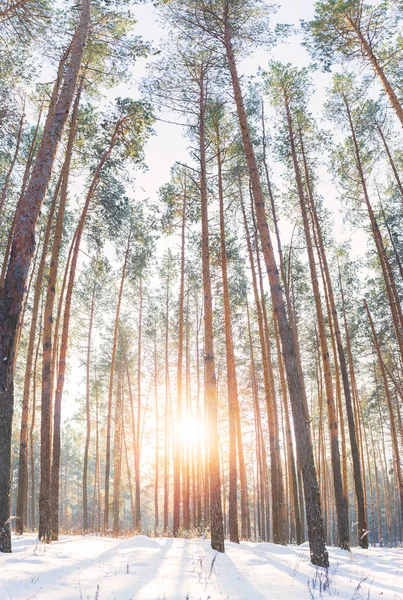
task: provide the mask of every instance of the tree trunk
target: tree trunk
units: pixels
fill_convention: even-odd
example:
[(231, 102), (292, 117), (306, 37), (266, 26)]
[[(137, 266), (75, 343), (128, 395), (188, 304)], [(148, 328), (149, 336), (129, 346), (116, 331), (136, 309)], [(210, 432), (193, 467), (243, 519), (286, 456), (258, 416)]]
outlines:
[(210, 265), (209, 234), (206, 161), (205, 118), (205, 93), (204, 66), (201, 64), (200, 71), (199, 139), (200, 161), (200, 180), (202, 227), (202, 260), (204, 303), (204, 338), (205, 388), (209, 429), (209, 453), (208, 457), (209, 465), (210, 511), (211, 545), (214, 550), (225, 552), (224, 544), (223, 521), (221, 497), (218, 424), (218, 400), (214, 353), (213, 318)]
[(138, 330), (137, 361), (137, 431), (136, 436), (135, 461), (135, 500), (136, 522), (136, 531), (141, 532), (141, 505), (140, 482), (140, 464), (141, 442), (141, 377), (141, 360), (142, 338), (142, 322), (143, 300), (142, 277), (140, 274), (139, 283), (139, 311)]
[(22, 412), (21, 414), (20, 445), (18, 480), (17, 509), (17, 514), (18, 520), (16, 526), (16, 532), (22, 534), (25, 526), (24, 515), (25, 511), (28, 470), (28, 456), (27, 451), (29, 408), (30, 390), (32, 375), (32, 368), (34, 357), (34, 349), (37, 331), (37, 326), (41, 297), (43, 289), (42, 284), (45, 271), (46, 259), (51, 232), (53, 222), (53, 218), (59, 192), (61, 181), (60, 177), (53, 198), (49, 213), (38, 271), (36, 278), (35, 291), (34, 295), (29, 339), (27, 351), (26, 366), (24, 380)]
[(383, 144), (394, 175), (401, 197), (401, 200), (403, 204), (403, 186), (393, 158), (390, 150), (385, 136), (382, 129), (377, 121), (375, 121), (375, 125), (378, 132), (381, 138)]
[(402, 126), (403, 126), (403, 109), (396, 94), (384, 72), (384, 71), (377, 58), (373, 52), (370, 43), (365, 38), (360, 28), (352, 18), (346, 17), (349, 24), (355, 32), (360, 43), (363, 53), (369, 61), (375, 73), (379, 79), (392, 107), (394, 110)]
[(114, 432), (114, 458), (113, 481), (113, 534), (116, 538), (120, 533), (120, 504), (121, 482), (122, 445), (122, 434), (123, 388), (122, 375), (120, 374), (117, 385), (117, 390), (115, 408), (115, 414), (114, 423), (115, 427)]
[(175, 446), (173, 481), (174, 494), (173, 501), (173, 534), (176, 538), (180, 525), (180, 506), (181, 484), (181, 468), (182, 452), (181, 427), (183, 427), (182, 419), (183, 387), (183, 356), (184, 334), (184, 307), (185, 285), (185, 234), (187, 201), (186, 178), (185, 174), (184, 191), (182, 210), (181, 241), (180, 283), (179, 302), (178, 327), (178, 349), (177, 372), (177, 420), (178, 434), (176, 435)]
[[(307, 248), (311, 278), (315, 304), (322, 361), (328, 411), (328, 417), (333, 478), (334, 489), (336, 504), (339, 537), (338, 544), (343, 549), (349, 549), (349, 537), (348, 506), (347, 499), (344, 495), (341, 467), (338, 433), (338, 426), (337, 413), (334, 398), (330, 359), (325, 324), (315, 261), (313, 250), (312, 239), (308, 217), (302, 179), (295, 146), (295, 136), (288, 97), (284, 94), (284, 102), (288, 126), (289, 139), (295, 174)], [(299, 139), (302, 143), (302, 135)]]
[(9, 181), (13, 172), (13, 170), (17, 160), (19, 152), (22, 135), (25, 116), (25, 98), (24, 102), (16, 141), (16, 145), (12, 161), (6, 174), (0, 199), (0, 221), (2, 214), (6, 199)]
[(393, 450), (395, 461), (397, 482), (398, 482), (402, 519), (403, 517), (403, 478), (402, 471), (399, 448), (395, 423), (395, 418), (391, 396), (388, 385), (387, 375), (379, 343), (373, 321), (366, 300), (364, 300), (364, 303), (372, 333), (373, 341), (377, 355), (379, 365), (381, 370), (383, 381), (385, 394), (388, 406)]
[(65, 74), (63, 83), (52, 120), (44, 131), (31, 177), (25, 193), (17, 207), (17, 217), (10, 259), (4, 283), (0, 290), (0, 388), (0, 458), (0, 552), (11, 552), (11, 538), (8, 520), (10, 515), (10, 471), (13, 404), (13, 380), (17, 333), (31, 261), (34, 253), (36, 225), (52, 172), (57, 148), (68, 116), (75, 91), (83, 53), (87, 38), (90, 20), (90, 0), (82, 0), (81, 7), (80, 22), (72, 43), (70, 53), (70, 62)]
[(109, 158), (113, 148), (122, 121), (118, 121), (111, 139), (109, 146), (103, 154), (98, 164), (88, 191), (82, 211), (79, 223), (76, 229), (69, 276), (67, 288), (63, 319), (63, 327), (60, 348), (55, 399), (54, 412), (52, 463), (52, 468), (50, 492), (51, 506), (51, 518), (50, 516), (52, 536), (56, 540), (58, 536), (59, 469), (60, 467), (60, 444), (61, 422), (61, 409), (65, 377), (68, 346), (71, 309), (80, 245), (91, 200), (96, 189), (103, 166)]
[(65, 212), (67, 200), (69, 176), (74, 144), (77, 128), (78, 111), (83, 84), (82, 78), (76, 97), (73, 109), (69, 135), (66, 150), (65, 158), (59, 182), (60, 186), (60, 198), (52, 249), (44, 313), (42, 369), (41, 423), (41, 476), (39, 509), (40, 519), (38, 535), (39, 539), (48, 543), (52, 537), (51, 524), (50, 494), (51, 478), (51, 449), (52, 381), (52, 356), (53, 342), (52, 337), (54, 317), (53, 313), (56, 294), (56, 288)]
[(119, 328), (119, 322), (121, 305), (127, 266), (129, 255), (131, 239), (131, 231), (130, 229), (124, 260), (117, 303), (114, 325), (114, 332), (111, 359), (111, 363), (109, 380), (108, 397), (107, 429), (106, 442), (105, 472), (104, 503), (104, 531), (107, 532), (109, 527), (109, 498), (110, 476), (111, 450), (112, 404), (113, 406), (113, 391), (115, 370), (116, 356)]
[(304, 394), (297, 362), (293, 337), (288, 321), (272, 244), (267, 222), (264, 200), (256, 159), (251, 138), (231, 42), (231, 35), (227, 21), (225, 26), (225, 45), (232, 81), (242, 139), (250, 176), (255, 204), (255, 208), (259, 231), (270, 284), (272, 298), (280, 333), (289, 388), (293, 411), (295, 432), (297, 443), (299, 459), (303, 473), (311, 559), (312, 563), (321, 566), (328, 566), (328, 554), (326, 550), (320, 506), (320, 498), (314, 462), (311, 437), (309, 426), (310, 419), (304, 402)]
[(163, 530), (165, 534), (168, 529), (169, 501), (169, 403), (170, 395), (169, 372), (169, 318), (170, 296), (170, 268), (168, 264), (166, 297), (165, 316), (165, 404), (164, 427), (164, 497), (163, 520)]
[(309, 209), (312, 217), (314, 232), (316, 232), (317, 250), (322, 262), (324, 273), (324, 282), (327, 287), (332, 319), (334, 324), (334, 332), (336, 337), (337, 349), (342, 377), (343, 387), (349, 430), (349, 437), (353, 464), (354, 482), (357, 501), (358, 513), (358, 519), (357, 528), (359, 545), (364, 548), (368, 548), (368, 537), (362, 533), (367, 530), (367, 519), (365, 505), (360, 459), (356, 435), (349, 379), (344, 348), (341, 336), (339, 321), (325, 248), (323, 240), (322, 231), (317, 212), (310, 185), (308, 168), (303, 145), (301, 147), (305, 173), (306, 185), (308, 193)]
[(237, 455), (237, 429), (236, 416), (239, 412), (238, 391), (236, 368), (233, 341), (232, 319), (229, 292), (227, 260), (224, 205), (224, 196), (222, 174), (222, 168), (223, 164), (219, 125), (215, 125), (217, 145), (218, 187), (220, 214), (220, 243), (221, 265), (223, 292), (224, 310), (225, 341), (226, 355), (228, 408), (229, 424), (229, 504), (228, 508), (229, 528), (229, 536), (231, 542), (239, 543), (237, 496), (237, 467), (236, 463)]
[(92, 294), (87, 342), (86, 375), (86, 433), (84, 454), (83, 467), (83, 525), (84, 535), (88, 529), (88, 473), (89, 451), (91, 436), (91, 364), (91, 356), (92, 334), (95, 306), (96, 283), (94, 283)]
[(154, 533), (157, 537), (159, 524), (159, 409), (158, 386), (158, 374), (157, 351), (157, 331), (155, 323), (154, 342), (154, 382), (155, 404), (155, 442), (156, 446), (155, 455), (155, 473), (154, 496)]

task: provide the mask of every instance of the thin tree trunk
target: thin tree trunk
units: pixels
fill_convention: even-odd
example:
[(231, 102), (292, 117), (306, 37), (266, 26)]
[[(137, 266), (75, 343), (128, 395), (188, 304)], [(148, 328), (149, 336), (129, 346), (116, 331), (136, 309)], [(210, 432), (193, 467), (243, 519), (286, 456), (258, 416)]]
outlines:
[(155, 324), (154, 341), (154, 381), (155, 403), (155, 443), (156, 447), (155, 452), (155, 474), (154, 497), (154, 530), (155, 536), (157, 536), (159, 524), (159, 409), (158, 386), (158, 374), (157, 351), (157, 330)]
[(24, 122), (25, 118), (25, 99), (24, 99), (18, 132), (17, 134), (16, 145), (13, 157), (11, 163), (7, 172), (5, 178), (2, 191), (0, 198), (0, 221), (5, 204), (8, 188), (9, 182), (11, 177), (18, 157), (22, 135)]
[(202, 64), (200, 68), (199, 127), (200, 174), (201, 209), (202, 217), (202, 258), (204, 306), (205, 382), (209, 438), (209, 472), (211, 547), (218, 552), (225, 552), (224, 544), (223, 521), (221, 495), (218, 424), (218, 401), (214, 351), (212, 298), (210, 264), (208, 207), (207, 188), (206, 155), (205, 122), (205, 97), (206, 93), (204, 75), (204, 67)]
[(109, 158), (113, 148), (121, 123), (121, 119), (116, 125), (109, 146), (105, 151), (102, 156), (95, 171), (91, 184), (89, 188), (81, 215), (80, 220), (75, 233), (75, 239), (72, 253), (71, 264), (67, 288), (63, 320), (63, 327), (60, 348), (54, 410), (53, 442), (52, 457), (52, 470), (50, 491), (51, 505), (51, 523), (52, 537), (58, 539), (58, 533), (59, 471), (60, 462), (61, 408), (65, 378), (67, 354), (68, 349), (71, 308), (78, 259), (81, 241), (85, 225), (87, 214), (103, 167)]
[(91, 392), (91, 356), (92, 334), (95, 306), (95, 301), (96, 283), (95, 281), (92, 293), (87, 343), (86, 374), (86, 432), (83, 467), (83, 529), (85, 534), (88, 529), (88, 472), (89, 450), (91, 435), (91, 400), (90, 396)]
[[(31, 414), (31, 420), (29, 430), (29, 442), (30, 462), (31, 494), (31, 526), (32, 530), (35, 530), (36, 524), (35, 479), (35, 458), (34, 435), (36, 416), (36, 383), (37, 367), (40, 348), (40, 337), (39, 337), (36, 350), (32, 373), (33, 383), (32, 403)], [(42, 323), (42, 313), (40, 316), (40, 327)]]
[(105, 475), (104, 498), (104, 532), (108, 531), (109, 525), (109, 497), (110, 475), (111, 449), (112, 406), (113, 404), (113, 391), (115, 370), (116, 356), (118, 338), (120, 313), (127, 266), (129, 255), (131, 239), (131, 229), (128, 238), (122, 271), (114, 323), (114, 330), (109, 381), (108, 396), (107, 430), (106, 439)]
[(387, 375), (379, 343), (373, 321), (366, 300), (364, 300), (364, 303), (371, 329), (373, 341), (377, 355), (379, 365), (381, 370), (383, 381), (385, 394), (389, 411), (390, 424), (392, 441), (396, 470), (396, 475), (398, 484), (402, 518), (403, 518), (403, 479), (399, 448), (395, 423), (395, 418), (391, 395), (389, 389)]
[(138, 330), (137, 361), (137, 429), (136, 438), (135, 461), (135, 499), (136, 521), (136, 531), (141, 532), (141, 512), (140, 477), (140, 464), (141, 442), (141, 360), (142, 338), (143, 298), (142, 277), (140, 274), (139, 283), (139, 311)]
[(163, 524), (163, 529), (166, 534), (168, 527), (169, 503), (169, 400), (170, 396), (169, 373), (169, 318), (170, 296), (170, 269), (168, 264), (168, 266), (165, 313), (165, 398), (164, 433), (164, 501)]
[(223, 292), (224, 310), (225, 342), (227, 375), (228, 414), (229, 418), (229, 503), (228, 507), (229, 529), (230, 542), (239, 543), (237, 496), (237, 431), (236, 416), (239, 412), (238, 389), (233, 339), (232, 320), (229, 292), (225, 224), (223, 183), (222, 176), (222, 168), (223, 164), (219, 125), (217, 123), (215, 130), (217, 145), (218, 187), (220, 214), (220, 243), (221, 265)]
[(375, 125), (378, 132), (380, 136), (386, 152), (389, 161), (401, 196), (401, 200), (403, 203), (403, 186), (393, 158), (389, 147), (383, 131), (378, 122), (375, 121)]
[(117, 384), (117, 390), (115, 408), (115, 415), (114, 422), (115, 426), (114, 433), (114, 454), (113, 483), (113, 534), (116, 538), (120, 533), (120, 504), (121, 482), (122, 443), (122, 409), (123, 399), (122, 376), (120, 373)]
[(345, 17), (349, 24), (355, 32), (360, 43), (364, 54), (370, 62), (371, 65), (375, 73), (379, 79), (392, 107), (394, 110), (402, 126), (403, 126), (403, 109), (396, 94), (384, 72), (384, 71), (372, 49), (371, 45), (365, 38), (359, 26), (351, 17)]
[(175, 441), (175, 448), (173, 474), (173, 490), (174, 494), (173, 501), (173, 534), (176, 538), (180, 525), (180, 506), (181, 484), (181, 463), (183, 450), (182, 445), (180, 428), (183, 427), (182, 419), (183, 387), (183, 356), (184, 334), (184, 306), (185, 284), (185, 235), (187, 200), (187, 184), (185, 175), (182, 209), (181, 242), (180, 284), (179, 299), (178, 330), (178, 348), (177, 371), (177, 418), (178, 434)]

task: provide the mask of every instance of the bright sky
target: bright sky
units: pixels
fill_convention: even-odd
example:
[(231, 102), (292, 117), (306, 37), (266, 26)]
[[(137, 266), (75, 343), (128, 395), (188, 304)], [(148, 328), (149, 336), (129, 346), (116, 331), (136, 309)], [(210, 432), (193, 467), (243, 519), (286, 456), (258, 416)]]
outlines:
[[(159, 122), (155, 127), (156, 135), (149, 143), (147, 147), (147, 163), (150, 171), (144, 176), (138, 178), (148, 194), (154, 196), (157, 192), (159, 187), (169, 179), (170, 169), (176, 159), (184, 162), (188, 160), (187, 146), (188, 142), (183, 136), (179, 127)], [(258, 52), (242, 63), (242, 71), (249, 76), (255, 74), (259, 66), (266, 67), (270, 57), (302, 66), (310, 63), (309, 55), (300, 45), (296, 35), (289, 43), (279, 45), (270, 56), (265, 52)], [(134, 6), (134, 13), (138, 21), (138, 33), (148, 40), (157, 44), (163, 37), (164, 33), (158, 23), (157, 10), (153, 7), (151, 2)], [(292, 23), (297, 26), (301, 19), (309, 19), (313, 14), (313, 3), (309, 0), (287, 0), (276, 15), (276, 21), (284, 23)], [(141, 59), (134, 70), (134, 78), (138, 80), (145, 74), (145, 66), (147, 61)]]
[[(159, 188), (169, 180), (171, 168), (175, 161), (189, 162), (188, 146), (189, 142), (179, 126), (157, 121), (154, 128), (156, 135), (151, 138), (146, 147), (146, 156), (147, 172), (135, 174), (138, 184), (137, 197), (156, 199)], [(306, 66), (310, 64), (310, 55), (301, 45), (301, 35), (295, 34), (288, 41), (274, 48), (270, 55), (264, 51), (257, 52), (242, 63), (240, 70), (246, 75), (255, 75), (259, 67), (265, 68), (271, 59), (289, 62), (297, 66)], [(152, 43), (157, 47), (164, 33), (158, 23), (157, 12), (150, 2), (134, 5), (133, 10), (138, 22), (136, 33)], [(331, 184), (327, 171), (323, 168), (320, 173), (321, 179), (320, 190), (325, 199), (325, 204), (332, 210), (335, 224), (334, 233), (337, 240), (342, 241), (351, 236), (351, 231), (343, 228), (336, 188)], [(275, 20), (280, 23), (290, 23), (298, 27), (301, 19), (310, 20), (313, 15), (313, 0), (287, 0), (278, 12)], [(146, 66), (150, 59), (140, 59), (132, 70), (133, 76), (131, 83), (122, 85), (108, 94), (111, 98), (115, 96), (138, 96), (137, 84), (146, 73)], [(330, 81), (330, 74), (315, 73), (315, 82), (317, 90), (312, 102), (311, 110), (320, 119), (326, 88)], [(362, 255), (366, 247), (366, 237), (363, 231), (357, 230), (353, 233), (352, 242), (353, 254)], [(82, 374), (78, 364), (73, 364), (73, 370), (76, 375), (75, 381), (70, 380), (70, 397), (74, 398), (79, 392)], [(294, 222), (281, 221), (280, 225), (283, 243), (288, 244), (291, 238)], [(281, 170), (278, 165), (271, 164), (274, 171), (276, 185), (281, 188)], [(75, 406), (66, 404), (64, 418), (71, 416)], [(295, 217), (299, 218), (299, 210)], [(75, 358), (71, 357), (73, 363)]]
[[(144, 173), (136, 173), (137, 186), (136, 195), (145, 198), (157, 199), (159, 188), (169, 180), (171, 168), (175, 161), (190, 162), (188, 150), (189, 143), (182, 130), (179, 126), (157, 121), (154, 127), (155, 134), (146, 145), (146, 163), (149, 169)], [(278, 45), (269, 53), (265, 51), (258, 51), (241, 63), (240, 71), (247, 76), (256, 74), (259, 67), (266, 68), (269, 60), (274, 59), (285, 63), (289, 62), (296, 66), (308, 66), (311, 61), (309, 54), (301, 44), (302, 36), (296, 32), (284, 43)], [(325, 200), (325, 204), (332, 212), (334, 219), (334, 237), (341, 242), (351, 237), (353, 254), (362, 255), (366, 248), (366, 234), (360, 230), (353, 231), (343, 225), (337, 191), (325, 167), (318, 171), (320, 177), (319, 190)], [(150, 1), (138, 4), (134, 3), (132, 9), (137, 21), (136, 33), (152, 43), (157, 49), (164, 36), (164, 31), (158, 22), (157, 11)], [(273, 23), (283, 23), (292, 24), (298, 30), (301, 20), (311, 20), (314, 14), (314, 0), (284, 0), (273, 19)], [(138, 59), (132, 70), (132, 77), (129, 83), (121, 85), (108, 93), (106, 101), (118, 96), (138, 96), (138, 83), (146, 74), (146, 65), (154, 59)], [(326, 89), (330, 82), (331, 75), (317, 71), (313, 77), (316, 90), (309, 109), (320, 120)], [(294, 223), (289, 222), (281, 222), (281, 231), (284, 244), (289, 243)], [(270, 165), (274, 173), (274, 182), (282, 192), (281, 181), (282, 167), (271, 160)], [(50, 69), (45, 64), (42, 76), (43, 80), (50, 81), (54, 73), (54, 64)], [(74, 185), (79, 194), (82, 183), (79, 178)]]
[[(137, 180), (147, 197), (156, 198), (159, 187), (169, 180), (171, 167), (175, 161), (190, 162), (187, 148), (189, 143), (180, 127), (158, 121), (155, 126), (156, 135), (148, 142), (146, 150), (146, 162), (149, 169), (146, 173), (138, 175)], [(265, 51), (259, 51), (241, 63), (240, 70), (246, 75), (255, 75), (259, 67), (266, 68), (270, 59), (289, 62), (296, 66), (308, 66), (311, 61), (309, 54), (301, 45), (302, 35), (295, 33), (284, 43), (278, 45), (269, 54)], [(138, 22), (137, 33), (157, 46), (165, 33), (158, 23), (157, 11), (150, 2), (133, 6), (134, 13)], [(274, 19), (275, 22), (292, 24), (295, 28), (299, 27), (301, 19), (308, 20), (312, 19), (314, 12), (314, 0), (284, 0)], [(350, 238), (352, 231), (344, 228), (337, 199), (337, 191), (331, 183), (330, 178), (325, 169), (320, 171), (320, 192), (324, 196), (327, 207), (331, 209), (334, 216), (334, 236), (340, 241)], [(325, 89), (329, 84), (331, 75), (318, 72), (314, 74), (314, 82), (317, 90), (312, 100), (310, 110), (320, 118), (325, 95)], [(353, 233), (352, 240), (353, 252), (362, 255), (366, 248), (366, 237), (363, 231), (358, 230)], [(147, 60), (139, 60), (133, 71), (133, 88), (146, 72)], [(288, 243), (292, 235), (293, 223), (282, 222), (281, 226), (284, 243)], [(271, 163), (275, 176), (275, 183), (281, 188), (280, 173), (282, 169)]]

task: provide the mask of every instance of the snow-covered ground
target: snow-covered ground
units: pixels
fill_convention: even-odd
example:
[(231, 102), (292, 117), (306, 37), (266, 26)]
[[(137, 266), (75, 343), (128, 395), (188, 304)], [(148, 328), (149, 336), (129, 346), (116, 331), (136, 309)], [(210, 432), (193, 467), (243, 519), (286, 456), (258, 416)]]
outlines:
[(47, 545), (38, 543), (34, 535), (27, 535), (22, 538), (13, 538), (13, 554), (0, 556), (0, 600), (262, 600), (342, 599), (347, 600), (403, 600), (403, 549), (372, 548), (367, 551), (355, 549), (350, 553), (330, 548), (331, 567), (328, 572), (310, 565), (307, 543), (299, 547), (284, 547), (266, 543), (226, 544), (226, 554), (218, 554), (211, 550), (209, 540), (160, 538), (152, 539), (142, 536), (132, 538), (118, 539), (91, 536), (83, 537), (64, 537), (58, 542)]

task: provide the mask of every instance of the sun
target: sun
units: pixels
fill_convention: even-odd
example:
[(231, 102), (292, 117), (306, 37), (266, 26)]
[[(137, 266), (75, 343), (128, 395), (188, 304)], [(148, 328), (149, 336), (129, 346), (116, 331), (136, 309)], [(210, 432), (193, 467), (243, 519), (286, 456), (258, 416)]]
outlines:
[(200, 419), (198, 420), (193, 417), (183, 417), (179, 423), (178, 433), (182, 444), (189, 446), (194, 446), (201, 442), (204, 438), (204, 423)]

